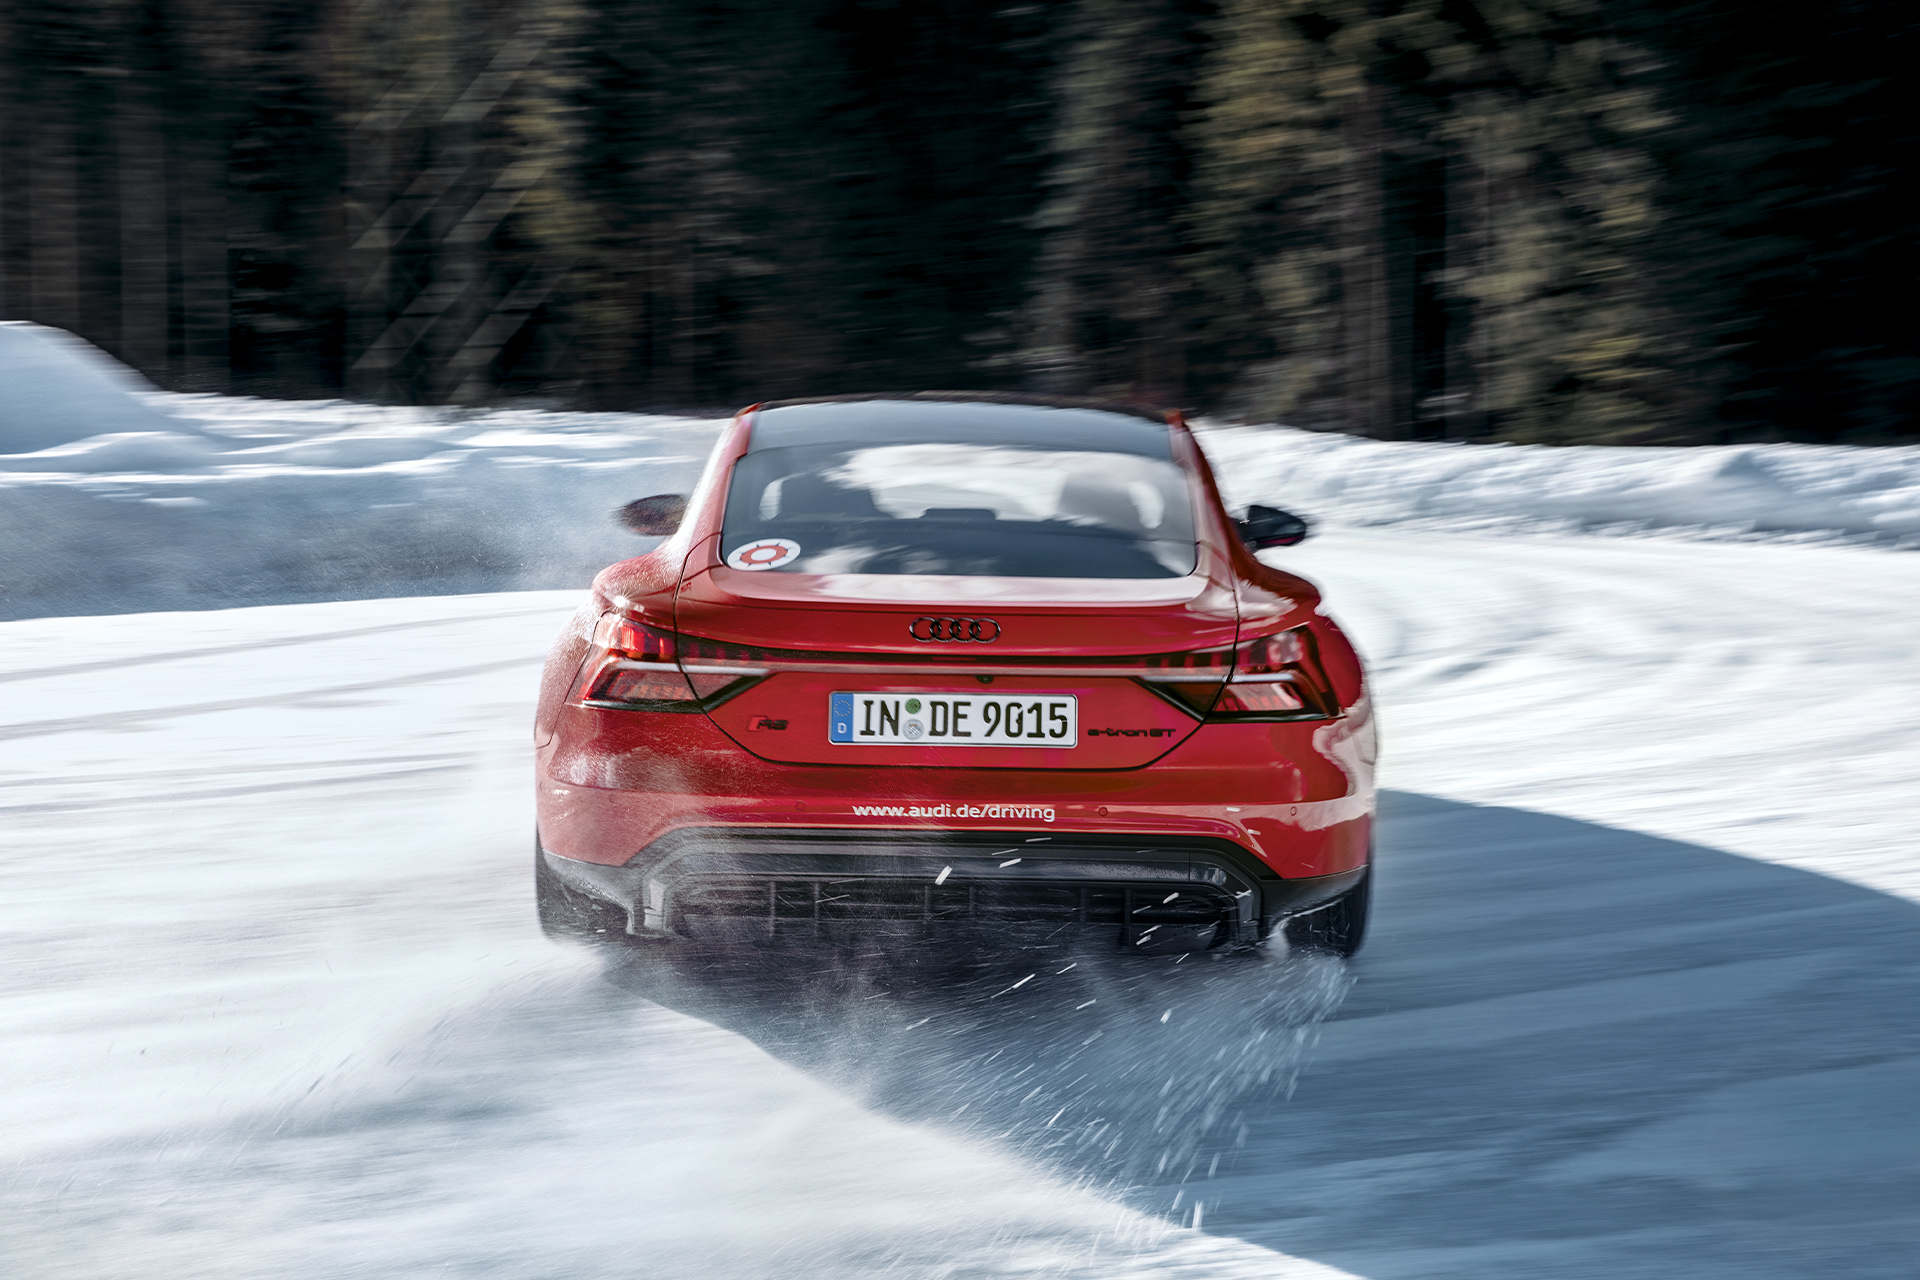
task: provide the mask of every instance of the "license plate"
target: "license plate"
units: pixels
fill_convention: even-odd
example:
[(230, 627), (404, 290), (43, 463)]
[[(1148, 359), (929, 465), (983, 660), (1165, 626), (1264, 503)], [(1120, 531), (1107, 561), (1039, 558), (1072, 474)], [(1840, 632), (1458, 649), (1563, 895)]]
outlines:
[(1077, 699), (1074, 695), (1048, 694), (1007, 695), (936, 691), (907, 693), (840, 692), (830, 694), (828, 725), (830, 743), (856, 745), (1076, 747), (1078, 739)]

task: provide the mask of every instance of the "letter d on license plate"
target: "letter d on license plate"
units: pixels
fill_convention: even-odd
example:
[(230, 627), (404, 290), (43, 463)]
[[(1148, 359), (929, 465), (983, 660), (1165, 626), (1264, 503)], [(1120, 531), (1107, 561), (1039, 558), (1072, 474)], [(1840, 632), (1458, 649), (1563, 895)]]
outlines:
[(1076, 747), (1078, 739), (1077, 699), (1074, 695), (1043, 693), (1008, 694), (934, 691), (905, 693), (835, 692), (829, 695), (828, 738), (833, 744), (858, 745)]

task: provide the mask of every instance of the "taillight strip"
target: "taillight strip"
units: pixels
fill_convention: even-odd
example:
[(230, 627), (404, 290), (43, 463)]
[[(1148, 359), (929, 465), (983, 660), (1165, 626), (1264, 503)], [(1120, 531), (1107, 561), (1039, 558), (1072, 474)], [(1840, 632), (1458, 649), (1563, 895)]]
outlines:
[(779, 672), (921, 676), (1021, 676), (1043, 678), (1079, 678), (1102, 677), (1171, 683), (1201, 679), (1225, 680), (1225, 672), (1185, 671), (1154, 667), (1021, 664), (1011, 663), (965, 665), (859, 661), (829, 662), (813, 661), (791, 662), (776, 659), (763, 665), (682, 664), (683, 671), (719, 674), (731, 673), (762, 675)]
[[(600, 618), (593, 637), (603, 653), (585, 662), (573, 695), (590, 705), (606, 707), (630, 705), (584, 696), (611, 670), (674, 670), (687, 677), (726, 677), (731, 683), (721, 688), (695, 682), (691, 699), (668, 706), (659, 700), (646, 704), (653, 709), (709, 709), (775, 672), (923, 679), (983, 677), (1018, 677), (1048, 679), (1128, 679), (1164, 693), (1190, 713), (1202, 714), (1201, 704), (1230, 679), (1241, 650), (1228, 648), (1097, 658), (1029, 655), (929, 662), (921, 652), (885, 652), (868, 654), (763, 648), (684, 635), (623, 614), (607, 613)], [(1209, 695), (1202, 698), (1196, 686), (1205, 684)]]
[(799, 672), (869, 674), (901, 669), (918, 674), (967, 675), (1103, 676), (1173, 681), (1212, 677), (1224, 679), (1235, 663), (1235, 650), (1228, 648), (1155, 654), (1118, 655), (1111, 659), (1080, 656), (1056, 658), (1040, 655), (970, 657), (966, 659), (928, 662), (923, 652), (880, 651), (871, 653), (769, 648), (716, 641), (680, 633), (673, 636), (678, 659), (686, 670), (724, 671), (736, 666)]

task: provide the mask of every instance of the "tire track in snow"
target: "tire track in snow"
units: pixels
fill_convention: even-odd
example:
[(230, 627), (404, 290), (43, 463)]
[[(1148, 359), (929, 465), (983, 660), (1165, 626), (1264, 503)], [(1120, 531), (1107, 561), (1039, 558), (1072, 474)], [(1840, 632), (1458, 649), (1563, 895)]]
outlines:
[(16, 805), (0, 805), (0, 815), (20, 815), (87, 812), (132, 807), (175, 805), (213, 799), (228, 799), (267, 794), (385, 783), (389, 781), (464, 771), (467, 765), (439, 765), (400, 770), (391, 770), (343, 776), (142, 795), (122, 795), (101, 799), (44, 802)]
[[(430, 755), (367, 757), (308, 761), (292, 764), (282, 762), (246, 765), (222, 765), (222, 775), (269, 772), (283, 772), (345, 767), (362, 768), (369, 766), (412, 765), (473, 759), (469, 754), (438, 753)], [(182, 778), (203, 778), (208, 771), (203, 767), (182, 769), (132, 772), (117, 774), (88, 774), (83, 781), (105, 783), (140, 783)], [(27, 778), (0, 779), (0, 789), (49, 786), (82, 779)]]
[(0, 671), (0, 683), (23, 680), (58, 678), (95, 671), (114, 670), (149, 664), (227, 656), (275, 648), (326, 643), (339, 640), (454, 625), (538, 616), (552, 616), (552, 609), (541, 609), (456, 615), (375, 626), (274, 638), (240, 643), (135, 655), (59, 666)]
[(540, 654), (398, 676), (379, 680), (288, 691), (284, 693), (146, 709), (130, 709), (113, 712), (0, 726), (0, 742), (61, 734), (120, 728), (133, 724), (262, 707), (310, 705), (328, 698), (476, 677), (508, 669), (537, 666), (544, 662), (545, 654)]

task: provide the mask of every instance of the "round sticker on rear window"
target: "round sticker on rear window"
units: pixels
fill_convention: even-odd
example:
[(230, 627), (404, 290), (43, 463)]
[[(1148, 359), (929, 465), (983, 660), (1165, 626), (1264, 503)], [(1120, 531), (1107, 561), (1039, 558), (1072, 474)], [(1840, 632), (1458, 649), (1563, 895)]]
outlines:
[(751, 571), (770, 570), (787, 563), (799, 556), (802, 551), (798, 543), (785, 538), (759, 538), (736, 548), (727, 558), (726, 563), (733, 568)]

